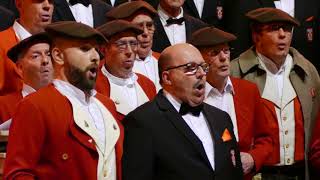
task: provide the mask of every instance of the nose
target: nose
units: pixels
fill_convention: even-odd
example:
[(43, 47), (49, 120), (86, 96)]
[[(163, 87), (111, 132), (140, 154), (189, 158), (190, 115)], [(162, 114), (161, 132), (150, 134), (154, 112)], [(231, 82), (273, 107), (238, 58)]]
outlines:
[(205, 75), (206, 77), (206, 71), (205, 73), (204, 69), (200, 66), (199, 65), (196, 73), (196, 77), (199, 79), (202, 79)]
[(284, 36), (285, 38), (285, 30), (284, 32), (283, 28), (280, 28), (278, 31), (279, 37), (283, 38)]
[(47, 11), (51, 9), (53, 7), (53, 3), (52, 0), (44, 0), (42, 4), (43, 4), (43, 9)]
[(46, 55), (48, 54), (43, 54), (42, 56), (41, 65), (43, 66), (47, 66), (51, 60), (51, 56)]
[(100, 60), (100, 56), (97, 50), (95, 49), (97, 48), (92, 48), (91, 51), (90, 61), (95, 63), (98, 64), (99, 64)]

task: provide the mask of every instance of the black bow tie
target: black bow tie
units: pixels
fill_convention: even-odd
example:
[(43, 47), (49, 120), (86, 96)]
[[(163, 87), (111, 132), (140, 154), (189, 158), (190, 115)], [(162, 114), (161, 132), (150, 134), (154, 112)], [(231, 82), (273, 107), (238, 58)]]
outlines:
[(203, 107), (203, 104), (197, 105), (199, 106), (195, 106), (193, 107), (186, 103), (182, 103), (179, 111), (179, 114), (183, 116), (184, 115), (185, 115), (190, 112), (191, 113), (195, 116), (199, 116), (201, 111), (202, 111)]
[(185, 21), (184, 17), (183, 17), (176, 19), (170, 18), (166, 20), (166, 22), (168, 26), (173, 24), (177, 24), (180, 25)]
[(90, 0), (70, 0), (69, 2), (72, 6), (78, 3), (82, 4), (87, 7), (90, 5)]

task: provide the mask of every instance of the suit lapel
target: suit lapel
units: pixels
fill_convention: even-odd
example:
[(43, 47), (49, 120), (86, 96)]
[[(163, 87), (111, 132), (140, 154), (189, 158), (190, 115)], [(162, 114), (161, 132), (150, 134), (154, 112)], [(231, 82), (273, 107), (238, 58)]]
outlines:
[(190, 128), (179, 113), (178, 113), (169, 101), (164, 96), (162, 90), (160, 91), (156, 97), (157, 104), (158, 104), (161, 110), (165, 111), (164, 114), (166, 119), (170, 120), (172, 123), (176, 128), (193, 146), (207, 164), (210, 168), (211, 167), (210, 163), (208, 159), (201, 141), (197, 136)]
[[(186, 0), (185, 2), (188, 7), (189, 5), (189, 9), (192, 11), (193, 11), (194, 14), (198, 16), (196, 18), (200, 19), (200, 15), (198, 11), (197, 10), (197, 9), (193, 0)], [(207, 0), (205, 0), (204, 4), (206, 1)], [(204, 6), (205, 8), (205, 5)]]
[(54, 9), (57, 14), (63, 19), (61, 20), (68, 21), (75, 21), (75, 19), (72, 13), (66, 0), (55, 0), (55, 7)]
[(261, 7), (275, 7), (274, 2), (274, 0), (258, 0), (260, 3)]
[(95, 27), (100, 24), (101, 24), (105, 23), (103, 22), (103, 18), (100, 18), (106, 16), (104, 11), (100, 11), (99, 8), (100, 8), (99, 6), (99, 2), (98, 4), (95, 0), (91, 0), (92, 7), (93, 19), (94, 20), (93, 25)]
[(192, 22), (191, 24), (190, 20), (186, 14), (184, 14), (185, 22), (186, 36), (186, 41), (188, 41), (190, 39), (192, 34), (191, 35), (192, 31)]
[(159, 17), (155, 17), (154, 20), (155, 25), (156, 29), (156, 31), (154, 37), (153, 50), (154, 48), (156, 52), (158, 48), (159, 50), (160, 48), (170, 46), (171, 44), (168, 37), (160, 20)]

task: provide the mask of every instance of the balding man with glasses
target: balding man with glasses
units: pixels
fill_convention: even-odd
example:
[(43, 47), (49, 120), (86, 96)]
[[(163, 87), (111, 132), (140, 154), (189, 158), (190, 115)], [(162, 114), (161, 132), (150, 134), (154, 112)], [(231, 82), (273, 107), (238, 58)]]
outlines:
[(137, 37), (140, 34), (144, 32), (139, 26), (124, 20), (114, 20), (101, 26), (98, 29), (104, 36), (110, 40), (108, 44), (104, 47), (105, 62), (98, 74), (96, 89), (99, 92), (112, 99), (116, 106), (118, 114), (118, 119), (122, 119), (126, 115), (137, 107), (148, 101), (154, 97), (156, 93), (156, 90), (153, 82), (143, 75), (133, 72), (132, 69), (134, 65), (139, 44)]

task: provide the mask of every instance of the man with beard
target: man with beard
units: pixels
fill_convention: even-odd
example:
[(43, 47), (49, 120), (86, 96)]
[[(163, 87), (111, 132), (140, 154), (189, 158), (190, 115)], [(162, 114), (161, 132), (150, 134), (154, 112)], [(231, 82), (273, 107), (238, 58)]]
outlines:
[(106, 43), (106, 39), (97, 31), (86, 25), (70, 21), (50, 24), (46, 29), (50, 36), (54, 37), (51, 52), (55, 73), (55, 78), (52, 84), (28, 96), (19, 104), (11, 125), (4, 171), (4, 179), (59, 179), (63, 180), (76, 179), (100, 179), (117, 180), (121, 179), (121, 158), (123, 134), (121, 124), (115, 120), (115, 107), (112, 101), (94, 90), (100, 56), (96, 50), (99, 43)]
[(310, 138), (315, 121), (315, 117), (319, 107), (320, 79), (317, 71), (314, 66), (295, 49), (290, 46), (292, 38), (293, 27), (298, 26), (299, 22), (294, 18), (288, 14), (276, 8), (260, 8), (249, 12), (245, 15), (252, 21), (251, 27), (254, 46), (243, 53), (235, 60), (231, 61), (231, 75), (237, 77), (253, 82), (258, 86), (263, 102), (264, 111), (267, 117), (271, 122), (270, 126), (273, 131), (273, 138), (274, 144), (272, 153), (267, 160), (261, 170), (262, 174), (262, 179), (296, 179), (301, 180), (308, 179), (308, 175), (307, 156), (309, 149)]
[(51, 40), (46, 33), (38, 33), (20, 42), (9, 50), (7, 54), (10, 59), (16, 64), (18, 70), (23, 76), (23, 87), (21, 91), (14, 92), (9, 94), (5, 96), (0, 96), (0, 124), (12, 118), (12, 116), (16, 109), (17, 104), (27, 95), (36, 91), (42, 87), (46, 86), (52, 81), (53, 75), (53, 69), (51, 60), (50, 49)]
[(125, 20), (114, 20), (98, 28), (98, 29), (104, 36), (110, 40), (104, 49), (105, 57), (105, 62), (98, 74), (96, 90), (114, 101), (117, 109), (119, 119), (121, 119), (130, 112), (139, 106), (153, 98), (156, 94), (156, 90), (154, 85), (151, 80), (141, 74), (135, 73), (132, 70), (135, 61), (138, 44), (137, 36), (143, 32), (143, 31), (140, 27)]
[(16, 6), (20, 14), (20, 18), (16, 20), (12, 26), (5, 30), (0, 32), (0, 56), (4, 59), (0, 61), (0, 95), (4, 95), (16, 91), (20, 91), (22, 88), (22, 80), (21, 76), (18, 72), (15, 65), (6, 55), (8, 50), (20, 41), (34, 34), (44, 31), (45, 26), (51, 23), (51, 19), (53, 10), (53, 0), (16, 0)]
[(191, 43), (199, 49), (204, 59), (210, 66), (207, 77), (205, 102), (226, 112), (230, 115), (234, 128), (235, 135), (238, 142), (243, 170), (246, 179), (252, 179), (252, 176), (259, 171), (264, 162), (272, 152), (272, 134), (268, 119), (265, 118), (263, 111), (260, 94), (258, 89), (254, 83), (236, 78), (230, 77), (230, 48), (228, 43), (237, 39), (234, 35), (213, 27), (205, 27), (193, 33)]
[(153, 44), (153, 37), (155, 30), (154, 21), (153, 23), (153, 18), (157, 16), (157, 12), (152, 6), (147, 3), (143, 1), (134, 1), (132, 2), (124, 3), (115, 8), (106, 15), (111, 18), (118, 19), (122, 19), (130, 21), (131, 23), (139, 25), (143, 29), (143, 33), (137, 36), (137, 40), (139, 41), (139, 44), (137, 52), (137, 56), (136, 60), (134, 64), (133, 71), (142, 74), (147, 77), (155, 84), (157, 91), (161, 88), (159, 81), (158, 65), (158, 61), (159, 53), (154, 52), (153, 53), (151, 49)]
[(160, 81), (163, 88), (153, 100), (139, 107), (135, 110), (127, 115), (123, 121), (126, 135), (124, 142), (123, 167), (123, 180), (148, 180), (153, 179), (180, 180), (193, 180), (197, 179), (206, 180), (238, 180), (242, 179), (242, 172), (239, 152), (233, 130), (233, 126), (228, 114), (214, 107), (204, 103), (205, 93), (206, 74), (210, 66), (205, 63), (200, 53), (196, 48), (189, 44), (183, 44), (175, 45), (167, 48), (163, 51), (159, 59), (159, 71)]

